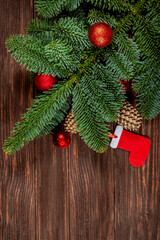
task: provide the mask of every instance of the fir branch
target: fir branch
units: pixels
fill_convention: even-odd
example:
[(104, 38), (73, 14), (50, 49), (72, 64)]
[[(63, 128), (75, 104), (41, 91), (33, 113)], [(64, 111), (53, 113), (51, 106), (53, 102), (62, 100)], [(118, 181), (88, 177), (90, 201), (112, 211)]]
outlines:
[(124, 16), (122, 16), (119, 20), (119, 22), (115, 30), (114, 29), (114, 33), (121, 32), (125, 32), (125, 33), (127, 32), (132, 28), (134, 17), (132, 12), (130, 12)]
[(118, 47), (118, 51), (123, 54), (124, 54), (127, 60), (132, 62), (133, 64), (137, 62), (138, 62), (138, 61), (140, 57), (140, 52), (137, 45), (133, 40), (134, 39), (129, 38), (129, 37), (125, 32), (121, 32), (116, 34), (115, 34), (113, 39), (113, 43), (115, 43)]
[(49, 43), (51, 41), (55, 40), (60, 39), (70, 45), (72, 45), (73, 48), (82, 49), (86, 48), (91, 46), (91, 45), (88, 39), (88, 35), (85, 24), (81, 21), (80, 20), (79, 22), (77, 18), (73, 18), (68, 17), (64, 18), (61, 18), (57, 21), (55, 21), (52, 23), (45, 20), (41, 20), (37, 19), (31, 21), (27, 29), (27, 33), (28, 33), (33, 36), (38, 38), (45, 44)]
[(77, 22), (79, 21), (75, 18), (65, 17), (67, 18), (60, 18), (59, 21), (54, 23), (54, 32), (56, 37), (61, 39), (69, 44), (70, 44), (75, 48), (82, 49), (86, 48), (91, 47), (91, 45), (88, 39), (88, 31), (84, 28), (86, 27), (83, 22)]
[[(160, 13), (159, 15), (160, 9), (152, 8), (151, 9), (146, 15), (145, 18), (151, 23), (153, 27), (155, 32), (157, 33), (157, 38), (159, 35), (159, 39), (160, 37)], [(159, 13), (158, 11), (159, 9)], [(160, 38), (159, 40), (160, 42)]]
[(113, 16), (112, 16), (108, 13), (102, 12), (104, 11), (99, 11), (95, 9), (91, 9), (88, 14), (88, 21), (90, 24), (91, 25), (97, 22), (104, 22), (110, 25), (110, 27), (116, 27), (118, 23), (117, 22), (116, 18)]
[(131, 6), (131, 5), (128, 1), (120, 0), (87, 0), (87, 1), (92, 3), (93, 4), (95, 5), (93, 6), (97, 6), (102, 9), (107, 8), (109, 10), (113, 9), (111, 10), (115, 11), (118, 10), (120, 12), (125, 12), (130, 10)]
[(36, 0), (35, 3), (35, 7), (37, 12), (41, 15), (46, 18), (50, 18), (54, 16), (59, 14), (64, 8), (66, 4), (67, 2), (68, 4), (68, 0), (55, 0), (57, 1), (53, 0)]
[(109, 137), (108, 139), (109, 130), (107, 126), (104, 122), (104, 120), (101, 116), (98, 111), (98, 108), (94, 113), (91, 109), (91, 103), (89, 102), (89, 98), (87, 94), (79, 83), (77, 83), (73, 91), (73, 104), (72, 106), (76, 122), (78, 126), (77, 128), (81, 137), (87, 144), (87, 145), (95, 151), (101, 153), (106, 151), (109, 143)]
[(37, 18), (36, 19), (32, 19), (29, 23), (27, 29), (27, 33), (32, 34), (40, 32), (41, 33), (47, 31), (52, 31), (53, 27), (53, 23), (50, 22), (45, 19), (46, 20), (42, 20)]
[(155, 9), (159, 9), (160, 5), (160, 4), (159, 0), (141, 0), (137, 1), (134, 5), (132, 3), (131, 7), (132, 13), (135, 15), (143, 15), (144, 13), (145, 12), (152, 11), (153, 7)]
[(68, 0), (68, 4), (66, 4), (66, 9), (70, 11), (72, 11), (78, 8), (83, 1), (84, 0)]
[(36, 10), (41, 15), (46, 18), (50, 18), (57, 15), (62, 12), (62, 10), (66, 9), (72, 11), (76, 9), (76, 8), (80, 6), (80, 4), (83, 0), (50, 0), (36, 0), (35, 4)]
[(157, 61), (160, 57), (159, 40), (160, 38), (156, 31), (155, 32), (154, 27), (151, 22), (144, 17), (139, 15), (135, 17), (133, 28), (134, 30), (134, 39), (138, 45), (138, 46), (141, 51), (141, 53), (144, 58), (148, 57), (152, 59)]
[(69, 109), (69, 105), (67, 99), (71, 93), (74, 86), (74, 80), (72, 77), (70, 80), (61, 82), (44, 94), (37, 97), (34, 101), (33, 105), (29, 109), (22, 117), (22, 121), (17, 123), (12, 133), (15, 134), (7, 139), (5, 142), (3, 147), (5, 152), (9, 154), (12, 154), (18, 150), (26, 144), (31, 140), (42, 135), (43, 133), (47, 134), (51, 132), (54, 128), (56, 126), (64, 119), (65, 115)]
[(113, 74), (108, 72), (102, 65), (97, 65), (96, 63), (92, 72), (93, 73), (87, 74), (80, 80), (80, 86), (86, 94), (88, 97), (88, 102), (90, 105), (91, 111), (96, 112), (97, 109), (99, 114), (106, 122), (116, 121), (118, 113), (120, 108), (121, 107), (124, 100), (123, 94), (121, 90), (122, 87), (118, 78), (113, 77)]
[(146, 10), (147, 5), (148, 7), (148, 2), (150, 1), (147, 0), (141, 0), (137, 1), (137, 2), (134, 6), (133, 4), (131, 8), (134, 15), (136, 15), (143, 11), (145, 8)]
[(86, 22), (86, 14), (84, 9), (83, 8), (83, 4), (81, 8), (81, 6), (74, 11), (68, 13), (68, 16), (72, 18), (72, 17), (77, 19), (77, 21), (82, 23), (85, 24)]
[(38, 72), (46, 74), (51, 74), (52, 76), (65, 77), (69, 75), (71, 71), (75, 70), (78, 66), (78, 62), (77, 58), (72, 52), (71, 54), (72, 48), (72, 47), (67, 45), (64, 43), (60, 43), (60, 40), (58, 40), (49, 44), (45, 46), (43, 46), (41, 40), (36, 38), (32, 36), (24, 36), (19, 35), (15, 36), (11, 36), (6, 42), (6, 45), (8, 49), (12, 54), (11, 54), (16, 60), (18, 62), (22, 65), (27, 66), (27, 69), (35, 73)]
[(55, 35), (53, 29), (53, 23), (46, 20), (41, 20), (37, 18), (30, 21), (30, 22), (27, 28), (27, 33), (32, 36), (41, 40), (41, 42), (45, 45), (47, 44), (54, 39), (55, 39)]
[(123, 54), (112, 49), (108, 48), (106, 52), (106, 59), (107, 59), (106, 63), (106, 67), (109, 71), (113, 71), (114, 75), (115, 75), (120, 78), (124, 80), (128, 80), (131, 79), (134, 73), (134, 67), (132, 63), (133, 62), (128, 61), (126, 56)]
[(55, 41), (53, 41), (49, 43), (49, 44), (45, 46), (45, 53), (47, 58), (49, 62), (54, 63), (54, 67), (62, 71), (67, 70), (68, 72), (76, 70), (78, 67), (79, 62), (76, 59), (73, 53), (72, 52), (73, 48), (65, 43), (64, 43), (59, 40)]
[(12, 53), (11, 54), (16, 60), (16, 61), (20, 63), (20, 65), (27, 66), (27, 69), (33, 72), (42, 72), (46, 74), (50, 74), (54, 76), (56, 76), (58, 72), (54, 71), (54, 67), (52, 63), (49, 62), (45, 56), (45, 52), (40, 40), (37, 39), (30, 36), (17, 35), (15, 36), (9, 36), (11, 37), (6, 40), (6, 45), (8, 49), (8, 51)]
[(119, 80), (119, 77), (112, 72), (112, 70), (110, 71), (108, 71), (107, 67), (104, 66), (100, 64), (96, 71), (98, 71), (99, 77), (100, 80), (105, 83), (106, 87), (112, 96), (110, 100), (113, 100), (113, 102), (110, 101), (110, 103), (112, 106), (115, 116), (116, 114), (122, 105), (125, 100), (125, 98), (124, 94), (122, 90), (122, 85)]
[(142, 62), (137, 72), (137, 77), (134, 78), (133, 85), (135, 90), (137, 94), (138, 103), (137, 105), (140, 112), (144, 119), (151, 119), (157, 116), (160, 112), (160, 71), (157, 64), (153, 63), (151, 59), (146, 59), (146, 60)]

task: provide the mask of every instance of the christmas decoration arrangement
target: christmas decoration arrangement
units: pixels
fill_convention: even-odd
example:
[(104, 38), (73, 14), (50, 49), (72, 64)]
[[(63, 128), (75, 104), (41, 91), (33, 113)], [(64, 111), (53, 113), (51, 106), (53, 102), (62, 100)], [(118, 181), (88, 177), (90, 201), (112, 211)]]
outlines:
[[(160, 50), (159, 46), (160, 34), (159, 22), (160, 14), (160, 4), (158, 0), (115, 0), (111, 1), (105, 0), (100, 1), (92, 0), (35, 0), (35, 7), (40, 17), (32, 20), (29, 24), (25, 35), (11, 35), (6, 41), (6, 46), (13, 57), (22, 65), (27, 67), (34, 79), (34, 84), (42, 93), (35, 98), (33, 104), (22, 116), (22, 120), (16, 124), (11, 136), (5, 142), (3, 148), (6, 153), (13, 154), (30, 141), (45, 134), (51, 134), (55, 146), (61, 148), (69, 146), (71, 139), (70, 134), (77, 133), (92, 150), (101, 153), (106, 152), (112, 136), (111, 147), (116, 140), (118, 147), (130, 152), (129, 161), (134, 166), (141, 166), (145, 161), (148, 155), (150, 146), (150, 140), (129, 131), (136, 131), (141, 125), (142, 119), (152, 119), (160, 113), (160, 83), (159, 72)], [(117, 122), (120, 126), (120, 134), (112, 133), (109, 127), (109, 122)], [(136, 107), (132, 106), (127, 99), (132, 89), (135, 93)]]

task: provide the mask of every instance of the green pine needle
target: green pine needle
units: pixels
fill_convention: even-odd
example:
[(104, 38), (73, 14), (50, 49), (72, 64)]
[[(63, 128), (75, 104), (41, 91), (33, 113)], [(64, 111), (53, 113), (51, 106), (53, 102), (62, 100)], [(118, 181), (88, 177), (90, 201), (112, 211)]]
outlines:
[(89, 102), (89, 98), (82, 88), (80, 84), (77, 84), (73, 92), (73, 105), (72, 105), (76, 123), (78, 126), (77, 128), (81, 137), (87, 144), (87, 145), (95, 151), (101, 153), (105, 152), (107, 150), (109, 142), (109, 138), (108, 137), (109, 131), (108, 127), (101, 115), (99, 114), (98, 109), (94, 112), (93, 112), (91, 108), (91, 104)]
[(132, 78), (134, 73), (134, 64), (130, 61), (127, 58), (127, 56), (120, 52), (118, 52), (115, 50), (109, 49), (108, 47), (106, 57), (107, 60), (106, 63), (106, 67), (109, 71), (113, 71), (116, 76), (124, 80), (127, 80)]
[[(22, 117), (22, 121), (17, 123), (13, 131), (13, 135), (6, 140), (3, 148), (6, 153), (10, 154), (14, 153), (21, 148), (31, 140), (35, 138), (40, 136), (45, 133), (46, 134), (50, 133), (64, 118), (65, 115), (69, 109), (69, 105), (67, 99), (71, 93), (74, 86), (74, 82), (72, 77), (72, 79), (58, 83), (56, 86), (44, 94), (37, 97), (34, 101), (33, 105), (29, 109)], [(47, 124), (49, 127), (48, 129), (46, 128)]]
[[(153, 64), (151, 60), (152, 59), (146, 59), (142, 64), (142, 66), (138, 69), (137, 73), (137, 77), (134, 80), (133, 87), (134, 85), (135, 90), (137, 93), (137, 97), (138, 103), (137, 105), (140, 112), (144, 119), (151, 119), (157, 116), (160, 112), (160, 70), (157, 63)], [(150, 63), (150, 67), (148, 70), (147, 67)]]
[(66, 9), (71, 11), (76, 9), (80, 4), (83, 0), (50, 0), (36, 0), (35, 3), (36, 11), (41, 15), (46, 18), (50, 18), (59, 14), (62, 10)]
[(43, 45), (42, 44), (41, 40), (35, 38), (31, 36), (18, 35), (14, 36), (15, 35), (9, 37), (6, 41), (6, 46), (11, 54), (16, 60), (16, 61), (20, 63), (20, 65), (27, 66), (28, 70), (36, 73), (37, 71), (42, 72), (46, 74), (50, 74), (54, 76), (58, 75), (56, 70), (54, 70), (54, 66), (53, 63), (50, 63), (45, 55), (45, 50)]
[(48, 45), (45, 46), (45, 54), (49, 62), (54, 64), (54, 68), (59, 69), (59, 71), (68, 70), (69, 72), (72, 71), (76, 70), (78, 67), (79, 62), (77, 61), (75, 56), (72, 52), (73, 48), (65, 43), (59, 40), (58, 40), (50, 42)]

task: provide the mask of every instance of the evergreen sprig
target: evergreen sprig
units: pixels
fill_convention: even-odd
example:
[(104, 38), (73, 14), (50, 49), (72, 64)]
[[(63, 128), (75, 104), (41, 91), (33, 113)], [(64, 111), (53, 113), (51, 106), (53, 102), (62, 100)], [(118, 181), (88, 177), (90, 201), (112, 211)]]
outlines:
[(130, 62), (124, 54), (116, 51), (116, 50), (108, 48), (106, 52), (106, 68), (110, 71), (111, 71), (121, 79), (126, 80), (128, 80), (132, 78), (134, 73), (134, 67), (132, 63), (133, 62)]
[(46, 18), (50, 18), (57, 15), (57, 14), (61, 13), (62, 10), (66, 9), (72, 11), (78, 7), (83, 0), (50, 0), (36, 0), (35, 5), (37, 12), (42, 15), (42, 16)]
[(138, 45), (139, 49), (140, 49), (142, 54), (141, 55), (145, 58), (146, 56), (153, 59), (153, 61), (160, 59), (160, 50), (158, 46), (159, 44), (160, 36), (158, 35), (156, 30), (150, 21), (143, 16), (136, 16), (134, 22), (133, 31), (134, 29), (134, 39)]
[(52, 23), (46, 20), (35, 19), (30, 22), (27, 29), (27, 33), (33, 36), (38, 38), (45, 44), (50, 43), (51, 41), (59, 39), (66, 43), (70, 45), (74, 48), (81, 49), (81, 50), (87, 48), (91, 47), (91, 45), (88, 39), (88, 33), (86, 29), (86, 25), (81, 21), (80, 23), (77, 18), (71, 17), (64, 17), (66, 18), (61, 18), (57, 21), (54, 21), (54, 23)]
[(60, 41), (61, 40), (51, 41), (48, 45), (45, 46), (45, 54), (49, 62), (50, 62), (54, 64), (54, 68), (59, 69), (59, 73), (61, 71), (63, 72), (64, 70), (73, 71), (77, 69), (78, 67), (79, 62), (76, 60), (75, 56), (72, 52), (73, 48), (65, 43)]
[(51, 18), (51, 17), (56, 15), (60, 13), (64, 8), (68, 2), (67, 0), (60, 0), (56, 1), (52, 0), (37, 0), (36, 2), (35, 0), (35, 5), (37, 12), (41, 15), (46, 18)]
[(109, 130), (106, 123), (104, 123), (105, 120), (97, 109), (95, 107), (95, 111), (93, 111), (89, 96), (82, 86), (83, 82), (76, 84), (76, 85), (73, 91), (73, 105), (72, 105), (76, 123), (78, 126), (77, 128), (81, 137), (87, 144), (87, 145), (95, 151), (101, 153), (106, 151), (108, 147), (109, 137), (108, 139)]
[(72, 77), (70, 80), (61, 82), (59, 83), (53, 88), (44, 94), (39, 96), (35, 99), (33, 104), (23, 116), (22, 114), (22, 121), (17, 123), (13, 131), (13, 136), (9, 137), (9, 139), (5, 142), (4, 147), (4, 151), (8, 153), (8, 154), (12, 154), (21, 148), (31, 140), (44, 134), (51, 133), (52, 129), (53, 129), (64, 119), (65, 115), (69, 109), (69, 105), (67, 99), (71, 93), (74, 86), (74, 80)]
[[(94, 65), (92, 72), (87, 74), (81, 79), (80, 84), (79, 84), (81, 88), (87, 95), (88, 102), (90, 106), (91, 111), (94, 112), (98, 111), (100, 116), (105, 120), (103, 121), (110, 122), (115, 121), (117, 118), (118, 112), (123, 103), (124, 99), (121, 89), (122, 87), (117, 77), (116, 80), (114, 76), (111, 72), (110, 72), (105, 69), (103, 65)], [(115, 85), (115, 82), (117, 82), (117, 85)]]
[(106, 14), (106, 12), (95, 9), (91, 9), (88, 14), (88, 21), (90, 24), (91, 25), (97, 22), (104, 22), (110, 25), (110, 27), (115, 27), (119, 24), (118, 23), (116, 19), (113, 15), (109, 15), (111, 14), (107, 12)]
[(45, 19), (46, 20), (42, 20), (37, 18), (32, 20), (31, 20), (27, 28), (27, 32), (29, 36), (30, 35), (41, 40), (41, 41), (44, 45), (49, 44), (54, 38), (55, 40), (54, 36), (53, 27), (53, 23), (50, 22)]
[(56, 37), (61, 39), (74, 47), (82, 49), (86, 48), (91, 47), (91, 45), (88, 38), (88, 31), (85, 29), (86, 27), (83, 22), (78, 22), (77, 18), (73, 18), (68, 17), (64, 18), (60, 18), (58, 22), (54, 22), (54, 33)]
[[(134, 80), (133, 85), (137, 93), (137, 99), (138, 103), (137, 105), (140, 112), (144, 119), (151, 119), (157, 116), (160, 112), (160, 73), (159, 64), (158, 66), (156, 62), (154, 64), (152, 60), (153, 59), (147, 59), (141, 63), (141, 65), (137, 71), (137, 75)], [(149, 65), (151, 66), (148, 70), (147, 66)]]
[(128, 61), (132, 62), (134, 65), (134, 63), (136, 64), (140, 58), (140, 53), (137, 43), (136, 45), (136, 41), (135, 43), (132, 38), (129, 38), (129, 37), (126, 33), (122, 32), (115, 34), (113, 41), (118, 48), (118, 52), (119, 52), (125, 55)]
[(102, 9), (107, 8), (109, 10), (113, 9), (112, 10), (114, 11), (118, 10), (119, 12), (124, 11), (125, 11), (125, 12), (129, 10), (131, 6), (128, 1), (118, 0), (87, 0), (87, 1), (92, 3), (93, 4), (95, 5), (93, 6), (97, 6)]
[(37, 71), (42, 72), (46, 74), (50, 74), (54, 76), (56, 76), (57, 72), (55, 71), (52, 63), (50, 63), (45, 55), (45, 50), (43, 45), (42, 44), (40, 39), (37, 39), (31, 36), (18, 35), (14, 36), (15, 35), (12, 36), (6, 40), (6, 46), (11, 53), (11, 54), (16, 60), (18, 62), (22, 65), (27, 67), (28, 70), (36, 73)]

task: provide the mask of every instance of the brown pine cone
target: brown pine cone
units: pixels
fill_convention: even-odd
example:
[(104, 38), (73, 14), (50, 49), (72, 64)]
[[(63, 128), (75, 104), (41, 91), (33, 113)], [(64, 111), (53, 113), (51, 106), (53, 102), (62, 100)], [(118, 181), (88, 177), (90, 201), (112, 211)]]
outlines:
[(134, 131), (139, 129), (142, 123), (142, 118), (139, 113), (137, 109), (132, 106), (128, 101), (126, 101), (123, 106), (120, 110), (120, 113), (118, 115), (117, 123), (123, 127), (123, 128), (127, 130)]
[(71, 110), (66, 117), (64, 123), (64, 130), (72, 134), (74, 134), (78, 133), (77, 126), (75, 123), (74, 116), (73, 117), (73, 113)]

